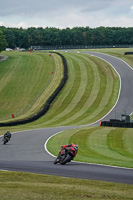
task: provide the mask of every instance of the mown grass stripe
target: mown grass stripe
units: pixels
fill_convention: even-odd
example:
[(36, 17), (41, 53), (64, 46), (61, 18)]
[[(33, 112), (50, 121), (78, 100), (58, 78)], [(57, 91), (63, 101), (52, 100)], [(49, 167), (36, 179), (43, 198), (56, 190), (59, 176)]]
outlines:
[[(63, 121), (63, 124), (61, 125), (66, 125), (66, 122), (68, 122), (67, 126), (73, 119), (75, 115), (76, 117), (77, 113), (79, 118), (81, 114), (85, 112), (86, 112), (86, 106), (90, 105), (94, 100), (97, 97), (96, 92), (98, 87), (99, 89), (99, 84), (98, 79), (99, 75), (96, 69), (97, 69), (97, 66), (94, 67), (94, 63), (92, 61), (91, 65), (89, 65), (89, 61), (87, 59), (87, 61), (82, 58), (83, 59), (82, 61), (85, 66), (85, 72), (87, 76), (89, 76), (88, 80), (89, 82), (91, 78), (92, 84), (91, 83), (88, 87), (88, 85), (86, 85), (87, 87), (85, 88), (90, 87), (90, 91), (92, 89), (91, 85), (93, 85), (94, 82), (94, 86), (93, 91), (95, 91), (95, 95), (92, 91), (92, 96), (90, 96), (90, 97), (89, 96), (89, 92), (88, 94), (87, 89), (85, 90), (84, 95), (83, 94), (80, 99), (80, 96), (78, 96), (79, 100), (78, 105), (76, 105), (72, 111), (66, 115), (66, 112), (64, 118), (58, 120), (59, 122)], [(93, 72), (95, 75), (95, 79), (92, 78), (94, 77)], [(82, 97), (86, 96), (87, 98), (85, 98)], [(84, 110), (83, 108), (84, 105)], [(87, 71), (88, 69), (88, 73)], [(83, 79), (82, 81), (84, 81)], [(89, 100), (87, 101), (87, 99)], [(79, 61), (78, 62), (79, 64)], [(78, 112), (79, 111), (79, 114)], [(56, 122), (57, 124), (57, 121)]]
[(74, 142), (73, 141), (79, 145), (79, 149), (77, 157), (78, 160), (83, 159), (83, 160), (89, 158), (91, 161), (97, 158), (97, 159), (102, 156), (101, 155), (100, 153), (95, 151), (95, 149), (92, 149), (90, 145), (89, 146), (90, 137), (94, 130), (93, 129), (95, 128), (91, 128), (88, 130), (89, 129), (85, 129), (75, 130), (73, 133), (73, 134), (70, 139), (70, 142)]
[(132, 143), (133, 139), (133, 135), (131, 129), (127, 128), (127, 130), (125, 127), (124, 131), (123, 136), (124, 150), (125, 148), (124, 154), (126, 151), (126, 156), (129, 157), (133, 158), (133, 147)]
[[(1, 66), (2, 68), (0, 72), (1, 75), (2, 73), (2, 77), (1, 80), (2, 82), (4, 78), (4, 87), (1, 87), (1, 92), (0, 90), (1, 94), (0, 102), (1, 104), (3, 110), (4, 108), (5, 114), (4, 116), (8, 115), (9, 117), (9, 115), (8, 111), (13, 108), (14, 108), (15, 111), (15, 107), (16, 105), (15, 102), (13, 106), (12, 102), (13, 103), (14, 94), (16, 97), (17, 90), (14, 91), (13, 89), (15, 88), (15, 89), (17, 88), (17, 84), (13, 84), (12, 85), (12, 80), (16, 79), (15, 78), (16, 71), (18, 70), (19, 64), (22, 58), (20, 57), (22, 56), (18, 56), (17, 59), (13, 59), (12, 56), (10, 60), (6, 60), (3, 66)], [(1, 117), (3, 117), (3, 113), (2, 111)], [(17, 83), (18, 83), (19, 79), (17, 79)], [(6, 76), (7, 78), (4, 77)], [(0, 112), (1, 114), (1, 109)], [(4, 70), (4, 74), (3, 72)]]
[[(78, 107), (73, 112), (71, 117), (64, 121), (64, 125), (68, 125), (73, 123), (74, 124), (79, 122), (80, 120), (81, 122), (82, 117), (88, 108), (89, 107), (90, 107), (97, 95), (99, 86), (99, 77), (97, 71), (97, 65), (96, 67), (92, 61), (91, 63), (91, 60), (82, 58), (82, 60), (86, 68), (86, 70), (85, 72), (87, 76), (86, 87), (84, 93), (81, 98), (76, 107)], [(94, 92), (95, 90), (95, 94)]]
[[(94, 85), (95, 87), (92, 88), (92, 92), (89, 97), (87, 103), (86, 108), (84, 112), (79, 118), (74, 121), (76, 123), (84, 124), (84, 120), (87, 124), (87, 120), (89, 123), (92, 117), (93, 119), (95, 116), (93, 116), (96, 109), (96, 114), (97, 116), (97, 109), (101, 100), (103, 97), (103, 93), (105, 89), (106, 85), (106, 76), (102, 75), (102, 73), (104, 73), (99, 71), (99, 66), (95, 60), (94, 61), (92, 57), (91, 58), (92, 62), (89, 61), (91, 64), (94, 71), (93, 72), (95, 76), (94, 77), (94, 81), (93, 79)], [(103, 77), (101, 81), (101, 76)], [(98, 116), (99, 118), (99, 115)]]
[(103, 112), (109, 102), (110, 96), (112, 95), (113, 79), (110, 72), (111, 70), (106, 66), (108, 65), (101, 64), (103, 65), (98, 67), (100, 78), (100, 88), (99, 93), (96, 100), (95, 101), (92, 106), (90, 112), (93, 112), (93, 114), (94, 115), (90, 116), (90, 120), (94, 121), (93, 120), (94, 118), (97, 119), (95, 118), (99, 119), (101, 112), (103, 116)]
[[(42, 93), (40, 96), (38, 96), (36, 100), (32, 106), (28, 111), (28, 115), (33, 115), (35, 113), (35, 109), (37, 113), (43, 106), (46, 101), (52, 94), (60, 83), (60, 82), (63, 77), (63, 69), (62, 62), (60, 57), (56, 55), (53, 55), (54, 59), (55, 59), (56, 69), (54, 75), (53, 73), (53, 77), (51, 81), (47, 87)], [(25, 118), (27, 116), (27, 113), (23, 115), (20, 117)], [(40, 74), (39, 72), (38, 77)], [(47, 71), (47, 68), (46, 69)], [(51, 73), (52, 75), (52, 72)], [(36, 83), (35, 84), (36, 86)]]
[[(105, 64), (105, 62), (101, 65), (98, 67), (100, 68), (104, 67), (103, 68), (100, 73), (101, 74), (103, 74), (101, 78), (101, 84), (102, 82), (99, 92), (99, 94), (96, 101), (93, 104), (90, 110), (87, 111), (84, 116), (84, 120), (83, 120), (79, 123), (87, 123), (87, 121), (92, 122), (93, 122), (95, 118), (95, 121), (99, 119), (106, 114), (109, 109), (111, 109), (114, 104), (116, 100), (118, 95), (118, 91), (116, 90), (114, 90), (114, 86), (119, 85), (119, 80), (120, 79), (116, 78), (117, 76), (115, 72), (113, 72), (112, 73), (113, 69), (108, 66), (110, 65)], [(115, 73), (115, 77), (114, 77), (114, 73)], [(119, 88), (118, 86), (117, 89)], [(91, 116), (90, 114), (91, 111)], [(106, 69), (107, 67), (107, 71)]]
[(132, 129), (126, 129), (125, 132), (124, 136), (123, 134), (123, 139), (128, 153), (131, 155), (133, 155), (133, 136)]
[[(61, 77), (62, 79), (63, 70), (61, 58), (57, 55), (52, 57), (49, 57), (49, 54), (34, 53), (29, 55), (28, 53), (13, 52), (9, 58), (10, 59), (0, 63), (0, 75), (1, 79), (8, 75), (12, 77), (6, 80), (5, 78), (5, 85), (4, 90), (1, 91), (0, 108), (0, 118), (1, 120), (6, 118), (7, 116), (9, 120), (11, 116), (11, 112), (15, 114), (15, 120), (18, 118), (16, 117), (22, 115), (26, 112), (25, 116), (27, 117), (32, 106), (36, 104), (35, 108), (33, 109), (39, 109), (41, 105), (37, 105), (36, 101), (40, 98), (41, 100), (41, 97), (47, 89), (49, 84), (51, 84), (51, 89), (46, 95), (44, 95), (45, 98), (49, 97), (51, 90), (54, 90), (58, 83), (60, 83)], [(52, 71), (55, 72), (57, 67), (58, 71), (52, 75)], [(55, 66), (55, 60), (54, 62), (53, 57), (57, 58)], [(36, 113), (36, 110), (31, 110)], [(43, 100), (43, 104), (45, 103)], [(58, 78), (55, 77), (58, 76)], [(52, 82), (53, 80), (54, 84)]]
[[(65, 115), (71, 111), (71, 110), (75, 105), (75, 100), (79, 97), (76, 97), (76, 95), (78, 92), (80, 84), (80, 72), (81, 74), (79, 63), (75, 60), (74, 59), (73, 63), (75, 67), (74, 72), (75, 74), (73, 84), (71, 88), (69, 88), (69, 92), (65, 100), (62, 102), (61, 107), (63, 107), (63, 110), (60, 110), (60, 107), (59, 110), (55, 114), (55, 118), (53, 118), (53, 115), (51, 116), (52, 118), (49, 122), (50, 125), (55, 124), (57, 124), (59, 119), (59, 121), (61, 120), (63, 116), (67, 116)], [(70, 74), (71, 72), (70, 70), (69, 74), (69, 75), (73, 77), (73, 74)]]
[[(12, 77), (15, 70), (16, 65), (16, 61), (12, 60), (12, 62), (10, 64), (10, 68), (5, 67), (5, 62), (3, 66), (3, 62), (1, 63), (0, 72), (0, 92), (3, 91), (7, 83), (8, 82), (9, 82)], [(8, 66), (9, 61), (7, 60), (5, 61)]]
[[(68, 78), (69, 76), (68, 82), (51, 106), (51, 108), (47, 114), (40, 121), (46, 126), (69, 125), (88, 124), (93, 122), (97, 120), (107, 113), (112, 107), (114, 105), (117, 98), (119, 86), (114, 91), (114, 86), (116, 87), (118, 81), (119, 83), (119, 78), (116, 78), (117, 76), (113, 69), (105, 62), (94, 57), (87, 55), (83, 55), (72, 53), (71, 54), (67, 53), (68, 54), (64, 54), (66, 58), (68, 63), (69, 71)], [(80, 71), (77, 74), (77, 67), (80, 63), (81, 71), (84, 65), (84, 67), (86, 78), (85, 80), (81, 78), (82, 82), (87, 82), (82, 84), (84, 85), (84, 92), (81, 90), (78, 96), (78, 101), (77, 98), (73, 105), (71, 105), (71, 100), (74, 96), (78, 90), (79, 84)], [(76, 86), (75, 88), (71, 89), (74, 83)], [(69, 81), (72, 80), (72, 85)], [(115, 82), (115, 84), (112, 83)]]
[(108, 138), (108, 134), (110, 133), (110, 129), (104, 129), (104, 132), (103, 130), (101, 131), (97, 130), (95, 131), (91, 134), (89, 144), (91, 149), (95, 150), (96, 152), (101, 153), (103, 157), (105, 156), (109, 158), (110, 159), (116, 160), (120, 160), (125, 161), (130, 159), (123, 155), (122, 155), (117, 151), (115, 150), (117, 149), (110, 148), (110, 145), (107, 138)]
[(125, 144), (123, 136), (125, 133), (125, 129), (121, 130), (120, 129), (117, 131), (112, 131), (114, 130), (110, 131), (110, 132), (107, 137), (107, 144), (111, 151), (114, 151), (121, 155), (126, 157), (133, 158), (133, 154), (129, 153), (127, 150), (127, 148)]
[[(53, 113), (51, 109), (49, 112), (51, 115), (52, 113), (52, 117), (53, 116), (60, 114), (63, 111), (66, 106), (70, 101), (70, 97), (68, 100), (67, 97), (69, 97), (72, 92), (74, 97), (75, 93), (74, 92), (74, 88), (76, 91), (77, 87), (76, 89), (76, 84), (74, 84), (75, 80), (75, 77), (76, 73), (74, 67), (73, 60), (71, 63), (71, 70), (68, 70), (69, 82), (67, 82), (67, 83), (64, 87), (63, 89), (64, 91), (62, 96), (62, 90), (60, 93), (57, 97), (56, 99), (57, 99), (55, 103), (54, 109)], [(53, 106), (52, 104), (51, 107)]]
[[(61, 92), (56, 98), (52, 104), (51, 104), (49, 112), (39, 121), (45, 126), (69, 125), (88, 124), (94, 122), (107, 113), (112, 106), (109, 102), (110, 101), (115, 103), (114, 92), (114, 85), (116, 88), (116, 84), (112, 85), (112, 83), (115, 78), (112, 74), (113, 69), (108, 68), (109, 65), (103, 61), (97, 58), (88, 55), (84, 55), (73, 53), (64, 54), (67, 60), (69, 68), (69, 78), (67, 83)], [(47, 91), (50, 89), (48, 85), (43, 87), (39, 86), (41, 82), (37, 81), (35, 77), (30, 83), (35, 83), (34, 89), (29, 91), (29, 92), (25, 90), (28, 95), (32, 96), (32, 101), (25, 105), (24, 109), (18, 108), (18, 115), (22, 115), (27, 111), (32, 113), (31, 109), (32, 107), (33, 113), (38, 106), (42, 100), (41, 95), (44, 94), (45, 88)], [(24, 67), (23, 68), (24, 70), (28, 64), (27, 70), (27, 71), (32, 69), (35, 73), (36, 68), (34, 67), (41, 65), (45, 68), (42, 57), (43, 57), (43, 54), (34, 54), (34, 63), (32, 67), (29, 64), (28, 56), (31, 60), (32, 55), (24, 55), (28, 57), (26, 61), (26, 57), (23, 63)], [(23, 105), (23, 101), (27, 98), (22, 93), (21, 94), (25, 99), (21, 98), (19, 103)], [(41, 80), (43, 77), (41, 71), (40, 67), (36, 73), (38, 77), (40, 72), (41, 76)], [(53, 79), (53, 86), (51, 83), (51, 87), (54, 87), (54, 83), (58, 81)], [(50, 85), (49, 79), (45, 82)], [(44, 56), (44, 58), (49, 60), (48, 57)], [(60, 63), (59, 59), (56, 63)], [(100, 81), (100, 77), (102, 77), (101, 83)], [(23, 69), (24, 76), (26, 75)], [(45, 96), (49, 96), (46, 93)], [(105, 78), (107, 75), (107, 79)], [(38, 91), (38, 93), (35, 92)]]
[[(123, 140), (123, 144), (121, 146), (121, 140), (119, 136), (120, 132), (124, 137), (126, 133), (126, 138), (127, 136), (131, 139), (129, 132), (127, 129), (124, 130), (120, 128), (98, 127), (84, 127), (72, 130), (68, 130), (58, 134), (54, 137), (50, 139), (47, 145), (47, 147), (50, 151), (52, 154), (57, 155), (59, 151), (62, 144), (77, 143), (79, 146), (79, 150), (77, 155), (75, 159), (73, 160), (83, 162), (96, 163), (109, 165), (120, 166), (129, 167), (133, 168), (133, 159), (130, 154), (128, 154), (129, 150), (125, 144), (125, 138), (121, 139)], [(113, 137), (111, 133), (116, 134), (114, 138), (114, 134)], [(116, 142), (114, 143), (115, 138)], [(130, 148), (132, 148), (131, 145)], [(118, 132), (118, 137), (117, 135)]]
[(86, 90), (88, 80), (87, 79), (86, 67), (85, 67), (81, 61), (77, 60), (80, 66), (80, 68), (78, 69), (80, 69), (79, 73), (81, 74), (80, 79), (78, 76), (77, 79), (78, 77), (79, 86), (77, 92), (74, 97), (75, 98), (71, 98), (71, 102), (69, 104), (63, 112), (62, 114), (65, 115), (60, 118), (62, 119), (58, 119), (60, 120), (55, 122), (58, 123), (59, 121), (59, 123), (63, 122), (62, 126), (64, 124), (64, 120), (66, 124), (66, 119), (68, 119), (68, 121), (71, 121), (71, 118), (73, 118), (73, 115), (78, 112), (81, 108), (83, 103), (83, 101), (81, 101)]
[[(68, 100), (67, 96), (68, 98), (72, 92), (73, 96), (75, 95), (76, 90), (77, 86), (75, 80), (75, 76), (77, 73), (75, 71), (74, 64), (73, 60), (68, 59), (70, 60), (66, 61), (69, 63), (67, 64), (71, 66), (68, 70), (68, 75), (69, 79), (62, 90), (61, 90), (59, 94), (56, 98), (51, 105), (51, 109), (50, 107), (49, 112), (47, 112), (45, 116), (44, 116), (40, 119), (40, 123), (42, 123), (46, 125), (46, 124), (51, 123), (52, 123), (53, 120), (55, 120), (56, 116), (63, 112), (63, 111), (66, 107), (68, 104), (70, 100), (70, 97)], [(35, 121), (34, 123), (36, 123)]]

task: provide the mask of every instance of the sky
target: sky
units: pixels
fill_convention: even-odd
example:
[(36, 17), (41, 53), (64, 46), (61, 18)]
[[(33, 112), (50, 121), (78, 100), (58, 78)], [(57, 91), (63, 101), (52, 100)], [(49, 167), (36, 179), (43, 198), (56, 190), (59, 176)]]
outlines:
[(0, 2), (0, 26), (11, 27), (23, 28), (36, 27), (44, 27), (42, 28), (51, 27), (59, 28), (61, 29), (69, 27), (69, 28), (78, 27), (87, 27), (94, 28), (102, 26), (107, 27), (133, 27), (133, 0), (25, 0), (21, 1), (17, 0), (4, 0)]

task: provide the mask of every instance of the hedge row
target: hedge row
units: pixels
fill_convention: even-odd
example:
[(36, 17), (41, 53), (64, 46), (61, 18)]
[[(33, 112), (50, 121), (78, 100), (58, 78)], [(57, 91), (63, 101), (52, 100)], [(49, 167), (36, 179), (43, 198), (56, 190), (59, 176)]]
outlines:
[(49, 98), (42, 109), (37, 113), (36, 114), (25, 119), (18, 120), (11, 122), (6, 122), (0, 123), (0, 127), (9, 126), (13, 126), (25, 124), (32, 122), (38, 119), (44, 115), (49, 109), (50, 105), (55, 98), (59, 93), (65, 84), (67, 80), (68, 76), (68, 71), (67, 64), (66, 60), (63, 55), (59, 54), (61, 53), (53, 52), (59, 55), (62, 59), (63, 64), (64, 68), (64, 75), (62, 80), (59, 86), (58, 87)]

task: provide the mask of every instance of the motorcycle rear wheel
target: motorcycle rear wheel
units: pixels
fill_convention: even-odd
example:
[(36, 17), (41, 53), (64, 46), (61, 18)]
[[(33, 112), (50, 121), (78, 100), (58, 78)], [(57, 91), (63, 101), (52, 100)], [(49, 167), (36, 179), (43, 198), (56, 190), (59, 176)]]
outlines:
[(5, 145), (7, 143), (6, 140), (2, 143)]
[(63, 165), (67, 164), (66, 163), (71, 161), (72, 159), (72, 158), (68, 153), (66, 157), (64, 160), (60, 160), (60, 164)]

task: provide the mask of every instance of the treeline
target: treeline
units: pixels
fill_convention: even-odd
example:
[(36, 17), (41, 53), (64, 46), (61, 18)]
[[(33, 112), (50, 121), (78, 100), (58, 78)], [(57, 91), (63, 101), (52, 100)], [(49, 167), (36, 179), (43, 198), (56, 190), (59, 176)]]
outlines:
[(76, 27), (71, 29), (69, 28), (64, 29), (52, 28), (36, 28), (32, 27), (27, 29), (19, 28), (7, 28), (3, 26), (0, 26), (0, 30), (2, 31), (5, 36), (8, 46), (6, 47), (13, 48), (17, 47), (24, 48), (28, 48), (31, 46), (45, 46), (72, 45), (85, 45), (87, 46), (92, 45), (90, 46), (97, 45), (133, 45), (133, 28), (109, 27), (100, 27), (96, 28), (82, 27)]

